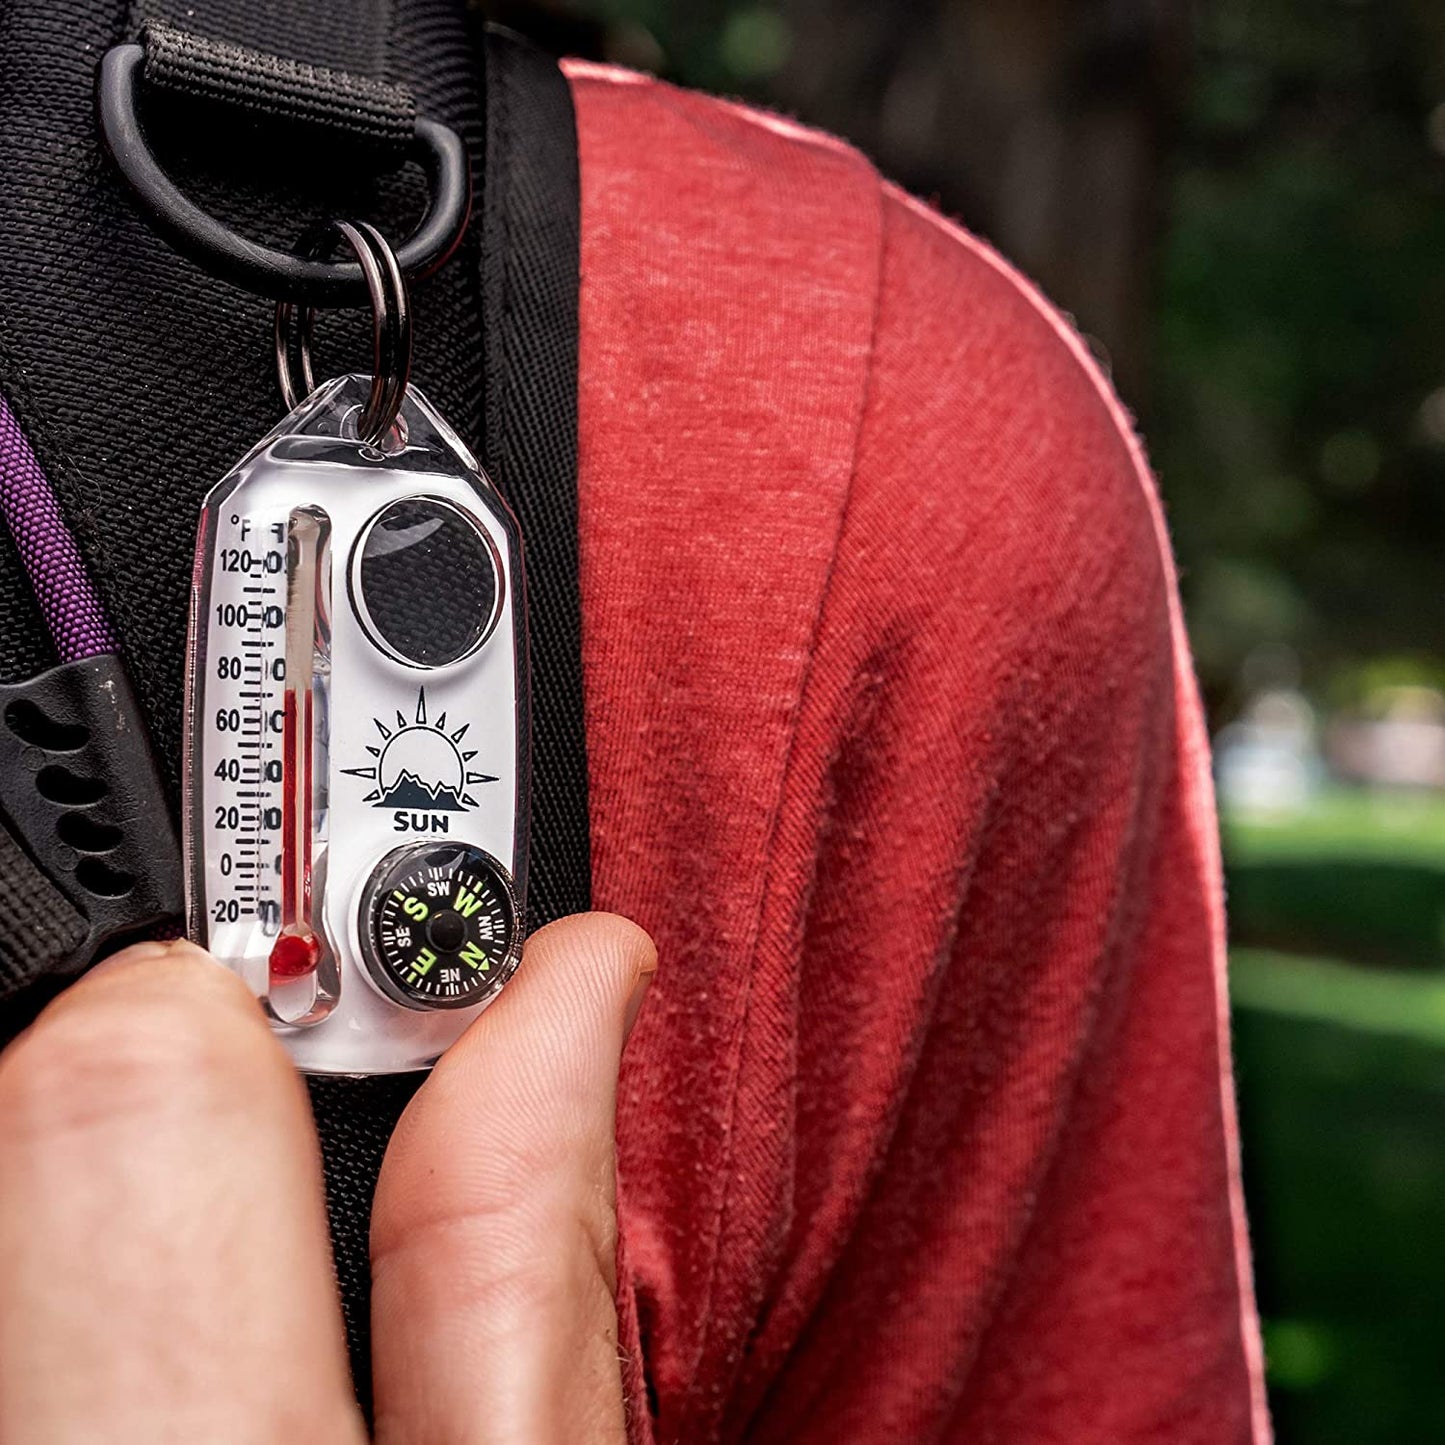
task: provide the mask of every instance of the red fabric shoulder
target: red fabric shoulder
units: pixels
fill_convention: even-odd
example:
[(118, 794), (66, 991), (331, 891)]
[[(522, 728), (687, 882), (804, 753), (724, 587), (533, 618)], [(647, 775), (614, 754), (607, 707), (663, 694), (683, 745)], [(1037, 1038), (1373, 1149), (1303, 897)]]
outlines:
[(1240, 1204), (1222, 991), (1219, 879), (1205, 749), (1158, 505), (1127, 420), (1077, 339), (1019, 278), (972, 238), (890, 188), (849, 148), (784, 121), (607, 69), (572, 64), (584, 195), (579, 494), (596, 904), (635, 916), (658, 938), (663, 968), (629, 1049), (619, 1106), (624, 1342), (632, 1357), (636, 1441), (1265, 1441), (1258, 1349)]

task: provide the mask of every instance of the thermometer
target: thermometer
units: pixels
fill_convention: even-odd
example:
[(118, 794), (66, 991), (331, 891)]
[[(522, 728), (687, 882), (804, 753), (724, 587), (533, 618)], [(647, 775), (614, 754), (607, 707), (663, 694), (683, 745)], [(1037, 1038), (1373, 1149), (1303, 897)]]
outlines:
[(407, 390), (396, 426), (381, 447), (356, 440), (355, 426), (370, 380), (345, 376), (320, 388), (247, 456), (205, 499), (198, 534), (187, 673), (185, 834), (188, 925), (191, 935), (248, 982), (300, 1067), (322, 1073), (388, 1073), (427, 1066), (497, 994), (517, 965), (523, 929), (527, 819), (526, 653), (520, 535), (510, 510), (463, 445), (418, 392)]

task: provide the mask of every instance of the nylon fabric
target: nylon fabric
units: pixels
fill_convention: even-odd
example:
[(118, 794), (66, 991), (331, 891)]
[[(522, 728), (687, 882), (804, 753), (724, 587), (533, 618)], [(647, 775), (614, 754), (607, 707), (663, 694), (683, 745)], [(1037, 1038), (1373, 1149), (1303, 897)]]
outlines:
[(45, 670), (56, 663), (54, 648), (41, 618), (17, 551), (9, 535), (0, 530), (0, 618), (5, 618), (5, 627), (0, 638), (0, 683), (19, 681)]
[(6, 925), (0, 932), (0, 999), (33, 979), (36, 959), (62, 957), (78, 947), (87, 934), (86, 920), (35, 864), (0, 819), (0, 917)]
[(577, 416), (579, 249), (579, 179), (571, 92), (557, 65), (533, 49), (497, 33), (487, 48), (487, 189), (483, 198), (485, 395), (483, 455), (489, 471), (516, 508), (526, 551), (532, 684), (532, 833), (528, 915), (533, 926), (588, 908), (591, 900), (586, 743), (580, 658), (582, 619), (578, 579)]
[(10, 408), (0, 396), (0, 515), (17, 549), (52, 638), (63, 662), (113, 652), (115, 645), (105, 615), (75, 543), (63, 521), (56, 498)]
[[(53, 639), (26, 571), (16, 543), (8, 528), (0, 525), (0, 620), (0, 683), (20, 682), (49, 669), (60, 662)], [(12, 406), (16, 394), (24, 392), (24, 381), (0, 349), (0, 399), (8, 395)], [(0, 335), (3, 335), (4, 319), (0, 315)], [(35, 408), (24, 408), (33, 416)]]

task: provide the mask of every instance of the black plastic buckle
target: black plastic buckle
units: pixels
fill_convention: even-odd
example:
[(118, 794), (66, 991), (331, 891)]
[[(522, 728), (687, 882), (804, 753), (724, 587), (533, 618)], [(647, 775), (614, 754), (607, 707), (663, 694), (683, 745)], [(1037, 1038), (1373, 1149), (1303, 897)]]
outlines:
[[(135, 698), (118, 657), (105, 655), (65, 664), (20, 684), (0, 685), (0, 804), (18, 863), (31, 863), (44, 881), (26, 890), (23, 877), (6, 879), (4, 911), (30, 910), (33, 916), (1, 920), (0, 994), (12, 992), (42, 977), (65, 978), (80, 974), (113, 940), (142, 934), (179, 919), (184, 909), (181, 852)], [(64, 927), (46, 931), (32, 911), (52, 901), (74, 908)], [(47, 955), (36, 939), (47, 940), (55, 951)]]

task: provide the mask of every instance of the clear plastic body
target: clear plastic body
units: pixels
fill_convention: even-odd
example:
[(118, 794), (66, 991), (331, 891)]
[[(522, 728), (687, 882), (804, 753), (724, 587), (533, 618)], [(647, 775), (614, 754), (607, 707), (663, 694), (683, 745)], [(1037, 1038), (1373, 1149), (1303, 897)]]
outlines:
[[(426, 1068), (496, 994), (517, 964), (525, 883), (528, 784), (526, 659), (520, 538), (512, 515), (458, 439), (418, 393), (408, 392), (391, 446), (379, 451), (353, 438), (368, 379), (348, 376), (325, 384), (267, 437), (206, 497), (198, 533), (187, 677), (185, 849), (189, 932), (252, 987), (299, 1066), (312, 1072), (362, 1074)], [(465, 844), (494, 859), (516, 903), (515, 936), (481, 976), (466, 975), (463, 1006), (397, 1000), (363, 916), (369, 882), (399, 846)]]

